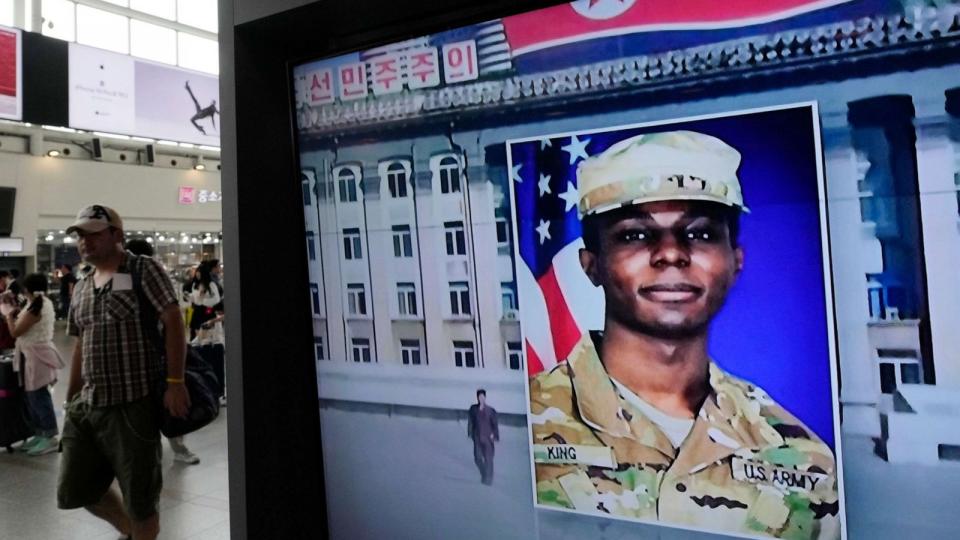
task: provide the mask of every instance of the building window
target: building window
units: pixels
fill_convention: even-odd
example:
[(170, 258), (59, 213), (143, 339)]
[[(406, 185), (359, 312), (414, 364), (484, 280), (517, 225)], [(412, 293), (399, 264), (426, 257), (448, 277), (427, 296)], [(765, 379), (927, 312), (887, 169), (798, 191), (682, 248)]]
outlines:
[(916, 349), (900, 348), (878, 348), (876, 352), (879, 363), (881, 393), (886, 394), (891, 394), (903, 384), (920, 384), (922, 379), (922, 371), (919, 358), (919, 353)]
[(884, 394), (892, 394), (896, 389), (896, 374), (895, 365), (891, 363), (879, 363), (880, 371), (881, 392)]
[(129, 54), (129, 19), (121, 15), (79, 4), (76, 8), (76, 37), (78, 43), (125, 54)]
[(875, 280), (873, 275), (867, 274), (868, 282), (867, 286), (869, 315), (871, 320), (882, 320), (886, 318), (887, 304), (886, 291), (882, 284)]
[(357, 178), (355, 173), (349, 169), (342, 169), (338, 174), (339, 198), (340, 202), (357, 202)]
[(417, 306), (416, 289), (414, 283), (397, 283), (398, 313), (405, 316), (416, 316), (418, 313)]
[(509, 228), (507, 218), (496, 218), (496, 236), (498, 247), (507, 247), (509, 244)]
[[(67, 41), (74, 41), (76, 36), (76, 3), (65, 0), (43, 0), (41, 7), (41, 16), (44, 22), (41, 31), (43, 35)], [(10, 18), (7, 25), (1, 16), (0, 23), (9, 26), (13, 26), (13, 2), (10, 2)], [(3, 9), (5, 2), (0, 2), (0, 9)]]
[(352, 283), (347, 285), (348, 305), (348, 315), (367, 315), (367, 310), (365, 289), (365, 285), (361, 283)]
[(958, 205), (958, 213), (960, 213), (960, 144), (954, 147), (957, 149), (956, 156), (955, 165), (956, 171), (954, 174), (954, 181), (957, 192), (956, 196)]
[(507, 342), (507, 359), (509, 368), (513, 370), (520, 370), (523, 368), (522, 351), (522, 346), (520, 342)]
[(136, 56), (172, 65), (177, 65), (177, 32), (173, 29), (130, 18), (130, 54)]
[(325, 360), (324, 345), (322, 336), (314, 336), (316, 360), (320, 361), (321, 360)]
[(516, 294), (512, 282), (501, 282), (501, 289), (502, 309), (504, 314), (506, 314), (515, 311), (517, 308)]
[(477, 367), (476, 361), (476, 357), (473, 343), (469, 341), (453, 341), (455, 365), (458, 367), (472, 368)]
[(313, 312), (313, 314), (319, 316), (321, 311), (320, 300), (320, 296), (319, 285), (316, 283), (310, 283), (311, 295), (311, 301)]
[(920, 367), (918, 363), (902, 363), (900, 367), (901, 382), (904, 384), (920, 384)]
[(185, 32), (178, 32), (177, 36), (178, 50), (178, 65), (185, 68), (210, 73), (216, 75), (219, 70), (218, 41), (204, 38)]
[(454, 157), (448, 156), (441, 159), (438, 165), (441, 188), (441, 193), (461, 192), (460, 166), (458, 160)]
[(316, 260), (315, 233), (312, 231), (306, 231), (307, 249), (310, 262)]
[(395, 257), (412, 257), (412, 239), (410, 227), (409, 225), (395, 225), (392, 227), (393, 235), (393, 244)]
[(176, 20), (176, 0), (130, 0), (130, 8), (139, 11), (171, 20)]
[(362, 259), (362, 252), (360, 230), (357, 228), (347, 228), (343, 230), (344, 258), (347, 260)]
[(304, 206), (310, 207), (312, 203), (312, 199), (310, 187), (310, 183), (309, 178), (305, 175), (301, 175), (302, 183), (302, 192), (304, 204)]
[(176, 14), (178, 22), (215, 33), (218, 31), (218, 6), (216, 0), (178, 0)]
[(371, 363), (371, 353), (370, 340), (367, 338), (352, 338), (352, 357), (354, 362), (359, 363), (361, 362), (366, 363)]
[(420, 365), (422, 362), (420, 344), (419, 340), (413, 339), (400, 339), (402, 363), (405, 365)]
[(406, 169), (402, 163), (398, 162), (394, 162), (387, 167), (386, 171), (387, 181), (391, 196), (395, 198), (402, 198), (407, 197), (407, 186), (408, 186)]
[(450, 282), (449, 289), (451, 312), (452, 315), (470, 315), (471, 311), (469, 287), (467, 282)]
[(445, 231), (446, 251), (448, 255), (465, 255), (466, 253), (464, 225), (462, 221), (455, 221), (453, 222), (445, 222)]

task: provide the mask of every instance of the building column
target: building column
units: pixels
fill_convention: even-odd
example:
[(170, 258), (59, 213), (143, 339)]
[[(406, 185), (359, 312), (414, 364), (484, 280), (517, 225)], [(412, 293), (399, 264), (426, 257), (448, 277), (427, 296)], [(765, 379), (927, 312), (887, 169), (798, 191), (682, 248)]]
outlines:
[(960, 266), (960, 210), (958, 206), (957, 187), (958, 161), (960, 157), (960, 88), (947, 92), (946, 107), (937, 111), (932, 111), (930, 116), (917, 119), (917, 162), (921, 200), (921, 213), (923, 225), (924, 253), (929, 289), (934, 292), (929, 298), (933, 358), (936, 359), (936, 383), (960, 388), (960, 291), (957, 287), (957, 271)]
[(837, 329), (839, 364), (840, 402), (842, 410), (842, 428), (845, 433), (876, 437), (881, 435), (877, 408), (878, 386), (874, 360), (868, 337), (868, 324), (870, 320), (867, 295), (867, 274), (882, 272), (882, 260), (879, 241), (875, 238), (869, 225), (862, 222), (860, 213), (858, 157), (852, 146), (850, 131), (845, 119), (832, 119), (824, 117), (824, 152), (827, 187), (832, 266), (834, 307)]

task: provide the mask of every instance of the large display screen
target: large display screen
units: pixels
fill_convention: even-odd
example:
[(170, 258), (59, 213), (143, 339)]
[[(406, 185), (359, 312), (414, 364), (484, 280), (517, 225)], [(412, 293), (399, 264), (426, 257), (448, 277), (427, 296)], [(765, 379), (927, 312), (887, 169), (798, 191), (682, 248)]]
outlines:
[(292, 75), (310, 283), (302, 286), (311, 299), (329, 525), (331, 538), (939, 538), (954, 535), (952, 501), (960, 494), (960, 395), (959, 306), (953, 269), (960, 263), (960, 63), (950, 44), (960, 33), (960, 5), (871, 0), (747, 2), (581, 0), (293, 66)]
[(22, 116), (22, 55), (21, 34), (19, 30), (0, 26), (0, 118), (11, 120), (20, 120)]
[(219, 89), (217, 77), (151, 62), (125, 55), (71, 43), (69, 49), (69, 125), (74, 128), (206, 145), (219, 146)]

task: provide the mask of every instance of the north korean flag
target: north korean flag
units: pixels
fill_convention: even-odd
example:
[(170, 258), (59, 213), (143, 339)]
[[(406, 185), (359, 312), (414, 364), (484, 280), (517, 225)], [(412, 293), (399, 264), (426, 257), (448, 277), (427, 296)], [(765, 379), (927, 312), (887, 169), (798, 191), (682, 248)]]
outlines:
[(769, 33), (873, 15), (903, 12), (903, 3), (898, 0), (578, 0), (570, 3), (506, 18), (502, 20), (518, 71), (527, 73), (657, 52), (722, 41), (739, 37)]

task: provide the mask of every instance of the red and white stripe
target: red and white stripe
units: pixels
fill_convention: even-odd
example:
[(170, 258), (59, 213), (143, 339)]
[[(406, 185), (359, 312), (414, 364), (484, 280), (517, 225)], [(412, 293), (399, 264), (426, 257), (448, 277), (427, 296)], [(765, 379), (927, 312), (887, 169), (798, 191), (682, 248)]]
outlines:
[(544, 370), (549, 370), (566, 359), (585, 331), (602, 327), (604, 303), (601, 291), (592, 285), (579, 265), (579, 251), (583, 245), (580, 239), (563, 248), (557, 255), (550, 269), (537, 281), (526, 264), (518, 265), (518, 289), (520, 302), (521, 326), (525, 340), (528, 374), (533, 376)]

